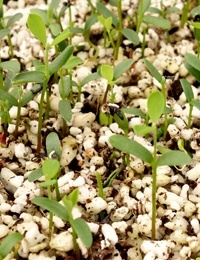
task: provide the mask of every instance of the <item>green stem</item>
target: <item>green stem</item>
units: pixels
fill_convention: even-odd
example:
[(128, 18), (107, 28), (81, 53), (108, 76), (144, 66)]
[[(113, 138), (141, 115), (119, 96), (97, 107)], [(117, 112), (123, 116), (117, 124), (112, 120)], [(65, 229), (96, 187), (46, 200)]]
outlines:
[(139, 11), (138, 13), (137, 11), (136, 20), (136, 33), (138, 34), (142, 23), (143, 17), (143, 12), (142, 14), (143, 10), (143, 0), (141, 0), (141, 6), (139, 7), (141, 7)]
[(21, 106), (19, 102), (17, 110), (17, 115), (15, 127), (14, 136), (17, 137), (18, 133), (18, 131), (20, 119)]
[(155, 129), (153, 133), (153, 137), (154, 151), (153, 155), (152, 172), (152, 239), (154, 240), (156, 237), (156, 194), (157, 186), (156, 188), (157, 178), (157, 167), (156, 163), (157, 157), (157, 127), (155, 124)]
[(193, 110), (193, 105), (189, 104), (190, 108), (189, 107), (188, 121), (188, 128), (191, 128), (192, 112)]
[(9, 44), (11, 58), (15, 57), (14, 56), (13, 47), (10, 34), (8, 34), (8, 46)]
[(56, 180), (55, 186), (56, 196), (56, 200), (59, 201), (60, 201), (61, 198), (59, 188), (58, 183)]
[(119, 48), (121, 44), (122, 34), (121, 32), (123, 28), (122, 13), (121, 0), (118, 0), (117, 4), (118, 14), (119, 23), (118, 30), (118, 36), (116, 45), (114, 51), (114, 61), (118, 59)]
[(72, 233), (73, 241), (74, 248), (76, 255), (76, 259), (78, 260), (82, 259), (80, 257), (80, 251), (76, 240), (77, 236), (75, 231), (73, 227), (72, 226), (71, 224), (72, 229)]

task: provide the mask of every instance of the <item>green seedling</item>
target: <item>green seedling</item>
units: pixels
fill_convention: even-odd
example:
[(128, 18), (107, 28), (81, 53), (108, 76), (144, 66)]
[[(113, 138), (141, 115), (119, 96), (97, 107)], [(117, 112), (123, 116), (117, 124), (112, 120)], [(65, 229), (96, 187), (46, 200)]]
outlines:
[[(114, 103), (115, 99), (115, 94), (113, 90), (113, 87), (114, 85), (120, 77), (132, 64), (134, 62), (133, 59), (128, 59), (123, 61), (113, 68), (112, 66), (106, 64), (101, 66), (99, 74), (104, 78), (106, 79), (108, 83), (106, 91), (104, 95), (104, 98), (103, 103), (106, 103), (107, 97), (109, 91), (110, 89), (110, 95), (109, 100), (111, 104)], [(127, 132), (128, 128), (128, 123), (124, 115), (122, 115), (122, 118), (118, 117), (120, 116), (116, 114), (118, 113), (114, 113), (114, 115), (115, 119), (120, 126), (121, 127)], [(99, 121), (100, 119), (100, 124), (109, 124), (112, 122), (112, 118), (111, 114), (107, 114), (103, 113), (100, 109)], [(123, 112), (120, 113), (123, 114)]]
[[(14, 233), (12, 233), (8, 235), (1, 241), (0, 246), (0, 260), (6, 259), (5, 258), (11, 251), (16, 245), (16, 244), (20, 242), (20, 241), (23, 237), (20, 233), (16, 232)], [(16, 246), (15, 252), (17, 255), (17, 248)]]
[(195, 107), (199, 109), (200, 111), (200, 100), (196, 100), (194, 97), (194, 96), (191, 85), (187, 80), (183, 79), (180, 80), (180, 81), (185, 95), (190, 108), (189, 110), (188, 119), (188, 128), (191, 128), (192, 122), (191, 124), (192, 120), (192, 115), (193, 107)]
[[(110, 43), (114, 50), (114, 54), (113, 61), (117, 60), (120, 46), (121, 45), (122, 37), (123, 36), (129, 40), (135, 45), (138, 45), (140, 41), (138, 36), (136, 32), (133, 30), (129, 28), (123, 28), (122, 9), (121, 2), (120, 0), (116, 0), (111, 3), (113, 5), (117, 7), (118, 15), (119, 16), (117, 16), (111, 12), (108, 8), (101, 3), (97, 1), (97, 9), (100, 15), (97, 17), (99, 21), (103, 24), (104, 28), (104, 43), (105, 47), (109, 47)], [(113, 39), (115, 35), (117, 35), (117, 39), (115, 43), (114, 39)], [(108, 42), (106, 39), (108, 34)]]
[[(57, 180), (60, 172), (60, 163), (59, 161), (61, 156), (61, 152), (60, 141), (58, 136), (56, 133), (52, 132), (47, 136), (46, 141), (46, 146), (47, 154), (49, 158), (46, 159), (42, 165), (42, 168), (37, 169), (31, 172), (31, 173), (28, 178), (30, 182), (38, 180), (39, 178), (43, 176), (45, 177), (45, 181), (40, 183), (40, 186), (47, 189), (48, 198), (51, 199), (53, 194), (52, 192), (55, 191), (56, 196), (56, 200), (59, 201), (60, 199), (60, 193)], [(53, 225), (53, 214), (54, 213), (50, 212), (49, 221), (49, 236), (51, 236)]]
[(193, 17), (193, 21), (188, 21), (189, 24), (193, 26), (194, 30), (194, 35), (197, 42), (197, 55), (199, 59), (200, 57), (200, 6), (198, 6), (196, 7), (191, 10), (191, 14)]
[(135, 141), (131, 140), (127, 137), (119, 135), (114, 135), (109, 138), (110, 143), (116, 148), (125, 153), (134, 155), (142, 160), (150, 166), (152, 171), (152, 235), (152, 239), (156, 239), (156, 193), (157, 187), (156, 189), (157, 175), (157, 167), (164, 165), (172, 166), (177, 165), (182, 166), (191, 162), (190, 156), (184, 152), (180, 151), (175, 151), (165, 148), (159, 147), (159, 151), (163, 154), (158, 154), (157, 139), (158, 122), (162, 115), (165, 107), (165, 101), (163, 96), (160, 92), (156, 91), (156, 92), (151, 93), (148, 99), (147, 105), (148, 111), (148, 115), (151, 121), (151, 126), (143, 125), (134, 126), (134, 130), (137, 135), (145, 135), (148, 133), (153, 133), (153, 154), (151, 154), (149, 150), (139, 143)]
[(78, 189), (74, 189), (67, 197), (66, 195), (62, 198), (62, 202), (64, 206), (60, 204), (60, 203), (49, 198), (41, 197), (37, 197), (33, 199), (32, 198), (32, 203), (36, 204), (36, 205), (41, 207), (56, 215), (65, 221), (69, 223), (72, 229), (72, 233), (73, 239), (74, 249), (76, 253), (76, 259), (80, 260), (81, 258), (80, 251), (76, 240), (78, 236), (80, 238), (85, 247), (90, 248), (93, 242), (93, 240), (91, 232), (87, 224), (82, 218), (78, 218), (74, 219), (72, 214), (73, 208), (77, 205), (78, 199), (78, 193), (79, 195)]
[(4, 17), (3, 8), (3, 0), (0, 0), (0, 39), (4, 39), (2, 38), (7, 37), (8, 41), (9, 48), (10, 50), (10, 55), (12, 59), (14, 57), (13, 46), (11, 39), (11, 33), (10, 35), (11, 28), (14, 23), (18, 21), (23, 17), (22, 13), (17, 13), (14, 15), (10, 17)]
[[(154, 64), (150, 63), (147, 59), (144, 59), (144, 63), (147, 68), (150, 72), (153, 77), (161, 84), (161, 90), (164, 100), (164, 104), (166, 104), (166, 97), (167, 93), (166, 88), (166, 80), (153, 65)], [(166, 138), (168, 123), (167, 114), (172, 111), (171, 110), (165, 106), (165, 110), (161, 112), (165, 113), (164, 114), (164, 131), (163, 136), (164, 140)]]
[(65, 35), (65, 31), (61, 32), (51, 43), (47, 43), (46, 30), (45, 24), (43, 20), (39, 15), (35, 14), (29, 14), (27, 24), (30, 30), (36, 38), (40, 41), (44, 48), (44, 65), (39, 66), (36, 71), (23, 72), (17, 75), (13, 80), (13, 84), (17, 85), (22, 84), (29, 82), (34, 82), (43, 84), (40, 102), (39, 107), (38, 130), (37, 139), (37, 153), (39, 154), (41, 149), (42, 139), (41, 133), (43, 118), (43, 110), (45, 95), (47, 99), (47, 113), (49, 109), (49, 93), (48, 84), (50, 77), (66, 64), (67, 60), (69, 59), (73, 52), (73, 46), (69, 46), (64, 49), (50, 64), (48, 58), (48, 53), (51, 48), (60, 43)]
[(181, 20), (181, 24), (180, 24), (182, 28), (183, 28), (188, 19), (189, 11), (190, 13), (191, 0), (187, 0), (186, 2), (185, 0), (184, 6), (182, 11)]

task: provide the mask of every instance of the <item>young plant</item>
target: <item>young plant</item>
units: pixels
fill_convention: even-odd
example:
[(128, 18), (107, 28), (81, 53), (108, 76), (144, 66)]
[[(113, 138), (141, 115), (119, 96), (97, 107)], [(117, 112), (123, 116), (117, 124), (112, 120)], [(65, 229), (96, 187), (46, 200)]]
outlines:
[(188, 128), (191, 128), (192, 122), (192, 115), (193, 107), (195, 107), (199, 109), (200, 111), (200, 100), (196, 100), (194, 97), (194, 96), (191, 85), (187, 80), (183, 79), (180, 80), (180, 81), (185, 95), (190, 108), (189, 107), (188, 122)]
[[(12, 233), (8, 235), (1, 241), (0, 246), (0, 260), (6, 259), (5, 258), (11, 251), (16, 245), (23, 237), (20, 233), (16, 232), (14, 233)], [(15, 252), (17, 255), (17, 249), (16, 247)]]
[(67, 197), (66, 195), (62, 198), (62, 202), (64, 206), (60, 204), (60, 203), (49, 198), (41, 197), (37, 197), (33, 199), (32, 198), (32, 203), (43, 208), (56, 215), (65, 221), (69, 223), (72, 229), (72, 232), (74, 248), (76, 255), (76, 259), (79, 260), (81, 259), (80, 251), (76, 240), (78, 236), (86, 248), (90, 248), (93, 242), (93, 240), (91, 232), (86, 222), (82, 218), (78, 218), (74, 219), (72, 214), (73, 208), (77, 205), (79, 192), (78, 189), (74, 189)]
[[(35, 14), (29, 14), (27, 23), (30, 30), (36, 38), (40, 41), (43, 46), (44, 50), (44, 65), (39, 66), (36, 71), (23, 72), (19, 74), (14, 78), (13, 83), (14, 85), (23, 84), (29, 82), (35, 82), (43, 84), (40, 102), (39, 107), (38, 130), (37, 139), (37, 148), (36, 153), (40, 153), (42, 141), (41, 131), (42, 127), (43, 119), (43, 109), (45, 97), (49, 100), (49, 94), (48, 83), (51, 76), (55, 73), (63, 66), (64, 66), (67, 61), (73, 53), (73, 46), (69, 46), (64, 49), (50, 64), (48, 58), (50, 48), (58, 44), (62, 41), (65, 36), (66, 32), (64, 31), (62, 32), (50, 43), (47, 42), (47, 38), (45, 25), (43, 19), (39, 15)], [(47, 102), (47, 113), (49, 109), (49, 102)]]
[[(138, 125), (134, 127), (135, 134), (140, 135), (145, 135), (149, 133), (153, 133), (153, 154), (151, 154), (149, 150), (139, 143), (133, 140), (131, 140), (127, 137), (119, 135), (114, 135), (109, 138), (110, 143), (117, 149), (123, 152), (134, 155), (150, 165), (152, 172), (152, 235), (151, 233), (152, 239), (156, 239), (156, 194), (157, 186), (156, 188), (157, 176), (157, 167), (159, 166), (166, 165), (171, 166), (178, 165), (183, 166), (181, 165), (190, 164), (191, 160), (190, 156), (184, 152), (179, 151), (175, 151), (162, 147), (157, 147), (157, 136), (158, 124), (159, 120), (163, 113), (165, 106), (164, 98), (161, 92), (156, 91), (156, 92), (151, 93), (148, 99), (147, 105), (148, 111), (148, 115), (151, 121), (151, 126), (143, 125)], [(158, 149), (163, 154), (159, 155), (157, 151)]]
[[(164, 99), (164, 104), (166, 104), (166, 98), (167, 93), (166, 88), (166, 80), (158, 71), (153, 65), (154, 64), (150, 63), (147, 59), (144, 59), (144, 63), (147, 68), (150, 72), (153, 77), (161, 84), (161, 89), (162, 95)], [(168, 123), (167, 114), (172, 111), (170, 109), (165, 106), (165, 107), (164, 111), (162, 111), (164, 114), (164, 131), (163, 136), (164, 140), (166, 138)]]
[(3, 0), (0, 0), (0, 39), (2, 39), (7, 36), (9, 48), (10, 50), (10, 55), (12, 59), (14, 57), (13, 46), (11, 39), (10, 28), (15, 22), (20, 20), (23, 16), (21, 13), (17, 13), (14, 15), (10, 17), (4, 17), (3, 8)]
[(191, 14), (193, 17), (193, 21), (188, 21), (188, 23), (194, 27), (194, 35), (197, 42), (197, 57), (200, 58), (200, 6), (198, 6), (196, 7), (191, 10)]
[[(128, 59), (123, 61), (113, 68), (112, 66), (105, 64), (101, 66), (99, 74), (105, 79), (107, 80), (107, 88), (105, 92), (104, 97), (103, 103), (106, 105), (108, 92), (110, 91), (109, 102), (110, 100), (111, 105), (111, 107), (115, 100), (115, 94), (113, 90), (113, 86), (124, 72), (132, 65), (133, 61), (133, 59)], [(128, 123), (125, 117), (121, 111), (121, 119), (120, 116), (116, 114), (118, 113), (113, 113), (113, 115), (118, 124), (120, 124), (120, 125), (127, 134), (128, 128)], [(112, 118), (111, 114), (107, 111), (103, 112), (101, 108), (99, 118), (100, 120), (100, 124), (109, 124), (112, 122)]]

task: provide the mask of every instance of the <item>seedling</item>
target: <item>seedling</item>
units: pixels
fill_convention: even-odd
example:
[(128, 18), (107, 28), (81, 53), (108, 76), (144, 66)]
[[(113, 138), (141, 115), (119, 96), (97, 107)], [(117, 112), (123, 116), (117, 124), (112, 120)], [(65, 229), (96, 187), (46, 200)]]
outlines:
[(200, 101), (195, 99), (194, 100), (194, 96), (191, 85), (190, 84), (187, 80), (183, 79), (180, 80), (180, 81), (184, 92), (188, 103), (189, 103), (189, 108), (190, 106), (188, 117), (188, 128), (191, 128), (192, 122), (191, 124), (192, 120), (192, 115), (193, 107), (195, 107), (199, 109), (200, 111)]
[[(149, 153), (151, 152), (141, 144), (133, 140), (131, 140), (127, 137), (119, 135), (114, 135), (109, 138), (110, 143), (116, 148), (125, 153), (134, 155), (150, 165), (152, 172), (152, 235), (151, 233), (152, 239), (156, 239), (156, 193), (157, 171), (157, 166), (168, 165), (170, 166), (177, 165), (183, 166), (181, 165), (190, 164), (191, 160), (190, 156), (184, 152), (179, 151), (175, 151), (161, 147), (157, 147), (157, 133), (158, 127), (157, 125), (161, 116), (162, 116), (165, 106), (164, 98), (161, 92), (156, 91), (156, 92), (151, 93), (148, 99), (147, 105), (148, 111), (148, 115), (151, 121), (151, 126), (143, 125), (139, 125), (134, 127), (135, 134), (140, 135), (145, 135), (151, 132), (153, 135), (153, 154)], [(162, 153), (160, 156), (157, 152), (157, 148)]]
[[(105, 91), (103, 103), (105, 104), (107, 101), (107, 96), (110, 89), (110, 94), (109, 101), (113, 104), (115, 100), (115, 94), (113, 90), (113, 87), (114, 85), (123, 73), (130, 67), (133, 62), (133, 59), (128, 59), (123, 61), (113, 68), (112, 66), (108, 65), (102, 65), (100, 69), (100, 73), (99, 73), (102, 77), (106, 79), (108, 83), (106, 91)], [(100, 114), (99, 116), (100, 120), (100, 124), (109, 124), (112, 122), (112, 118), (111, 114), (107, 113), (107, 115), (105, 114), (100, 110)], [(119, 117), (120, 116), (116, 114), (118, 113), (114, 113), (113, 117), (114, 116), (120, 125), (123, 129), (124, 130), (127, 132), (128, 128), (128, 124), (126, 119), (124, 115), (122, 115), (123, 119)], [(123, 114), (123, 112), (120, 113)]]
[(81, 260), (80, 251), (76, 240), (78, 236), (79, 237), (84, 245), (86, 246), (84, 247), (90, 248), (93, 242), (93, 240), (91, 232), (87, 224), (82, 218), (78, 218), (74, 219), (72, 214), (73, 208), (77, 205), (78, 199), (78, 189), (74, 189), (68, 196), (65, 195), (62, 199), (64, 206), (62, 205), (58, 202), (48, 198), (42, 197), (37, 197), (33, 199), (32, 198), (32, 203), (36, 204), (36, 205), (41, 207), (56, 215), (65, 221), (69, 223), (72, 229), (72, 233), (74, 246), (74, 249), (76, 253), (76, 259)]
[[(153, 65), (154, 64), (150, 63), (147, 59), (144, 59), (144, 63), (147, 68), (150, 72), (153, 77), (161, 84), (161, 91), (163, 96), (164, 102), (165, 105), (166, 103), (166, 94), (167, 96), (166, 89), (166, 80)], [(165, 106), (165, 110), (161, 112), (165, 113), (164, 114), (164, 129), (163, 138), (165, 139), (166, 137), (168, 124), (167, 115), (171, 110)]]
[(7, 36), (8, 40), (9, 50), (10, 48), (10, 55), (12, 59), (14, 56), (12, 41), (11, 42), (10, 28), (15, 22), (20, 20), (23, 16), (21, 13), (17, 13), (14, 15), (10, 17), (4, 17), (3, 8), (3, 0), (0, 0), (0, 39), (2, 39)]
[[(23, 237), (20, 233), (16, 232), (14, 233), (12, 233), (8, 235), (1, 241), (0, 246), (0, 260), (6, 259), (5, 258), (11, 251), (16, 245)], [(15, 250), (17, 254), (17, 247)]]
[[(19, 84), (23, 84), (29, 82), (33, 82), (42, 83), (43, 85), (40, 102), (39, 107), (38, 129), (37, 140), (37, 151), (38, 155), (40, 152), (42, 140), (41, 132), (43, 119), (43, 108), (45, 97), (49, 100), (48, 82), (51, 76), (56, 72), (63, 66), (64, 66), (67, 61), (73, 53), (73, 46), (69, 46), (64, 49), (50, 64), (48, 58), (48, 53), (50, 48), (60, 43), (66, 35), (66, 31), (61, 32), (50, 44), (47, 42), (46, 31), (45, 25), (43, 19), (39, 15), (35, 14), (29, 14), (27, 23), (30, 30), (33, 34), (41, 43), (44, 47), (44, 65), (40, 66), (36, 71), (23, 72), (17, 75), (13, 80), (15, 85)], [(47, 113), (49, 109), (49, 101), (47, 104)]]

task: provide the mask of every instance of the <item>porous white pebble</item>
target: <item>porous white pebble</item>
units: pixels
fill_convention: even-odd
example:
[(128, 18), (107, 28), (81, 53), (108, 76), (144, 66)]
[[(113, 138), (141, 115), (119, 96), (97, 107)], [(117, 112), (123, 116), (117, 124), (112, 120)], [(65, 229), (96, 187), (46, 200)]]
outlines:
[(74, 127), (86, 127), (86, 126), (90, 127), (94, 121), (96, 117), (94, 113), (90, 112), (88, 113), (81, 113), (74, 115), (74, 117), (72, 123)]
[(15, 148), (14, 146), (15, 152), (15, 156), (18, 158), (23, 158), (27, 156), (28, 152), (28, 147), (27, 149), (23, 143), (22, 143), (15, 144)]
[(106, 209), (107, 205), (106, 201), (104, 200), (100, 197), (97, 197), (93, 198), (91, 202), (87, 203), (86, 204), (85, 206), (88, 213), (96, 215), (97, 214)]
[(53, 234), (49, 244), (52, 249), (55, 249), (62, 252), (67, 252), (73, 249), (73, 239), (72, 235), (69, 231), (65, 231), (58, 234)]
[(67, 165), (74, 159), (77, 153), (77, 146), (76, 139), (73, 137), (69, 135), (63, 139), (62, 142), (62, 151), (60, 163), (63, 167)]
[[(18, 108), (14, 106), (9, 110), (10, 117), (13, 119), (16, 119), (17, 117), (17, 110)], [(24, 107), (22, 107), (20, 111), (20, 116), (27, 116), (28, 114), (28, 109)]]
[(189, 180), (193, 180), (193, 181), (197, 180), (200, 176), (200, 163), (197, 163), (193, 168), (186, 172), (186, 175)]
[(107, 224), (103, 224), (101, 228), (102, 232), (103, 235), (105, 240), (101, 241), (101, 248), (103, 249), (110, 246), (110, 245), (114, 246), (118, 241), (118, 237), (115, 230), (114, 229), (111, 225)]
[(31, 120), (29, 123), (30, 127), (30, 131), (34, 134), (36, 135), (38, 132), (38, 121), (36, 120)]
[(83, 204), (87, 203), (88, 199), (92, 200), (97, 194), (97, 193), (96, 189), (91, 186), (90, 186), (87, 184), (84, 185), (80, 187), (79, 188), (79, 202)]
[(187, 217), (191, 217), (196, 210), (196, 208), (195, 204), (188, 200), (188, 202), (187, 200), (184, 206), (184, 210), (186, 218)]
[(0, 225), (0, 230), (1, 230), (0, 234), (0, 238), (2, 238), (8, 235), (9, 231), (9, 229), (7, 225), (1, 224)]

